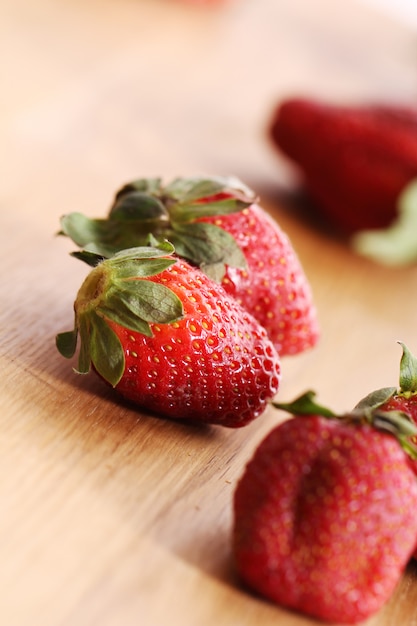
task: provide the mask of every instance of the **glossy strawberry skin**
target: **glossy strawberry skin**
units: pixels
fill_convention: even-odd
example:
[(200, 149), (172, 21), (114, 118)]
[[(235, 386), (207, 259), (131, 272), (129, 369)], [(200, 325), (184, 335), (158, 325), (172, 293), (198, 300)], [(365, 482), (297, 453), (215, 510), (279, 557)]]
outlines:
[(279, 358), (264, 329), (226, 293), (199, 270), (180, 260), (172, 267), (149, 280), (164, 284), (181, 298), (184, 308), (184, 318), (171, 324), (151, 324), (153, 337), (128, 330), (113, 322), (108, 322), (121, 341), (126, 359), (125, 373), (116, 388), (121, 395), (148, 410), (172, 418), (219, 424), (229, 427), (243, 427), (263, 412), (267, 402), (278, 390), (280, 375)]
[(417, 528), (417, 482), (397, 441), (391, 435), (376, 431), (370, 426), (355, 427), (317, 416), (303, 416), (288, 420), (271, 432), (256, 451), (236, 489), (234, 503), (234, 554), (238, 571), (248, 586), (274, 602), (324, 620), (340, 623), (356, 623), (378, 611), (391, 595), (414, 548)]
[(281, 356), (298, 354), (316, 345), (319, 337), (318, 323), (310, 286), (296, 254), (287, 236), (273, 219), (256, 203), (239, 212), (227, 215), (202, 218), (198, 220), (212, 223), (229, 232), (235, 239), (242, 250), (247, 262), (247, 268), (243, 269), (227, 265), (225, 275), (222, 281), (222, 287), (232, 296), (264, 326), (270, 338)]
[(307, 190), (314, 202), (314, 209), (343, 233), (350, 235), (359, 230), (384, 228), (391, 224), (397, 215), (397, 200), (400, 193), (409, 182), (417, 176), (417, 109), (391, 106), (373, 105), (352, 107), (332, 105), (305, 99), (290, 99), (282, 103), (275, 111), (270, 128), (270, 135), (275, 146), (299, 167)]
[(108, 215), (104, 220), (90, 219), (78, 213), (68, 214), (61, 219), (62, 234), (70, 236), (77, 245), (87, 249), (93, 249), (107, 259), (116, 252), (136, 246), (146, 245), (150, 235), (160, 241), (169, 241), (174, 245), (177, 256), (198, 267), (219, 284), (264, 326), (281, 356), (297, 354), (314, 346), (319, 338), (317, 315), (308, 281), (289, 239), (274, 220), (257, 203), (256, 194), (236, 178), (208, 177), (204, 178), (178, 178), (165, 185), (160, 178), (139, 179), (123, 186), (116, 194)]

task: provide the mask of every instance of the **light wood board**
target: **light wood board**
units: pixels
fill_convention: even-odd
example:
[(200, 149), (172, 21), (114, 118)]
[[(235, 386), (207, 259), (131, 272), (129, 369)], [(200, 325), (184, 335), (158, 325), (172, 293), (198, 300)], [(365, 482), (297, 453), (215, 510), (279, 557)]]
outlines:
[[(105, 213), (117, 188), (134, 177), (160, 175), (165, 178), (202, 173), (236, 174), (258, 192), (264, 206), (288, 232), (311, 281), (322, 328), (321, 343), (310, 353), (284, 360), (280, 399), (286, 402), (309, 387), (317, 390), (321, 401), (337, 410), (348, 409), (372, 388), (397, 384), (400, 353), (397, 339), (417, 350), (417, 268), (391, 271), (355, 257), (344, 244), (302, 222), (284, 200), (295, 183), (294, 173), (267, 142), (266, 129), (275, 104), (289, 95), (302, 94), (344, 101), (377, 100), (413, 101), (416, 97), (416, 34), (352, 1), (314, 0), (231, 0), (222, 7), (195, 7), (170, 0), (1, 0), (0, 5), (0, 223), (2, 296), (0, 310), (0, 622), (9, 626), (120, 626), (228, 626), (265, 625), (300, 626), (314, 622), (257, 598), (239, 585), (230, 556), (231, 503), (236, 482), (258, 442), (282, 418), (271, 410), (243, 430), (191, 427), (148, 416), (122, 404), (95, 377), (75, 377), (68, 362), (55, 351), (54, 336), (72, 325), (72, 303), (87, 269), (68, 255), (72, 244), (56, 235), (61, 215), (73, 210), (99, 216)], [(417, 621), (417, 569), (411, 565), (390, 603), (369, 622), (375, 626), (410, 625)]]

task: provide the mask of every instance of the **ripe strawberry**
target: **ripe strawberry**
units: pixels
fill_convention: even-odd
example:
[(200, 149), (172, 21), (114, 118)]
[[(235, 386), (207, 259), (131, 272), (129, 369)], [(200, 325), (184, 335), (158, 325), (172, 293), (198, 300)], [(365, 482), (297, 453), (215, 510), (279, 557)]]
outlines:
[[(417, 427), (417, 360), (404, 343), (399, 342), (403, 349), (400, 365), (399, 386), (382, 388), (370, 393), (358, 403), (355, 409), (371, 411), (376, 410), (387, 413), (392, 412), (399, 412), (406, 415)], [(417, 475), (417, 460), (410, 458), (410, 466)], [(417, 437), (411, 437), (410, 441), (413, 446), (417, 446)]]
[(370, 229), (386, 229), (399, 216), (399, 197), (405, 188), (417, 175), (417, 109), (391, 106), (337, 106), (304, 99), (290, 99), (280, 104), (274, 112), (269, 131), (274, 145), (300, 168), (308, 191), (315, 204), (315, 209), (342, 232), (348, 234)]
[(117, 194), (107, 220), (91, 220), (76, 212), (62, 218), (62, 233), (71, 237), (78, 245), (95, 251), (107, 257), (121, 249), (145, 244), (150, 233), (157, 238), (167, 239), (173, 243), (177, 254), (202, 270), (215, 280), (264, 326), (280, 355), (296, 354), (314, 346), (318, 338), (318, 326), (310, 288), (302, 268), (289, 240), (276, 223), (257, 203), (254, 193), (236, 179), (214, 178), (179, 178), (164, 187), (158, 178), (137, 180), (123, 187)]
[[(254, 318), (198, 269), (172, 256), (173, 248), (168, 243), (155, 247), (145, 247), (125, 250), (98, 264), (90, 273), (79, 290), (75, 304), (75, 329), (57, 336), (57, 347), (68, 359), (75, 353), (78, 334), (81, 340), (78, 373), (88, 373), (92, 364), (95, 370), (123, 396), (146, 409), (167, 417), (219, 424), (230, 427), (243, 426), (258, 416), (278, 389), (280, 374), (279, 358), (265, 331)], [(79, 253), (80, 257), (94, 265), (98, 258), (92, 253)]]
[(376, 429), (386, 427), (400, 429), (399, 420), (392, 425), (385, 416), (356, 413), (337, 417), (313, 403), (309, 392), (292, 405), (276, 405), (296, 413), (296, 417), (285, 421), (273, 430), (259, 446), (239, 482), (235, 493), (233, 545), (237, 569), (244, 581), (263, 596), (285, 606), (321, 619), (339, 623), (355, 623), (378, 611), (391, 595), (415, 546), (417, 533), (417, 481), (407, 462), (406, 455), (393, 434)]

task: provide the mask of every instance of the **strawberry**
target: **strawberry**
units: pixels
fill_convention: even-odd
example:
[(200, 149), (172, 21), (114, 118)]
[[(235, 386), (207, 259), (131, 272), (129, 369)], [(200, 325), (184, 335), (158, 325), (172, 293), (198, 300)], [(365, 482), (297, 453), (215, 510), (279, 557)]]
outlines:
[[(401, 195), (407, 187), (417, 176), (417, 108), (381, 105), (345, 106), (333, 105), (306, 99), (290, 99), (281, 103), (274, 112), (269, 130), (274, 145), (300, 169), (308, 192), (314, 203), (314, 209), (342, 233), (350, 236), (361, 231), (389, 229), (402, 213), (405, 200)], [(354, 249), (388, 263), (398, 263), (394, 254), (379, 248), (373, 252), (378, 244), (361, 238), (353, 241)], [(396, 246), (397, 252), (404, 258), (404, 252), (400, 253), (402, 246), (399, 242)], [(414, 260), (417, 254), (414, 245)], [(407, 229), (401, 230), (406, 235)]]
[(198, 421), (232, 427), (243, 426), (258, 416), (278, 389), (280, 374), (279, 358), (263, 327), (218, 285), (199, 270), (173, 255), (173, 247), (167, 243), (125, 250), (104, 261), (91, 252), (78, 253), (81, 258), (94, 266), (79, 290), (75, 303), (75, 328), (57, 336), (57, 348), (67, 358), (73, 357), (80, 338), (78, 373), (88, 373), (91, 367), (124, 397), (145, 409), (170, 418)]
[(97, 252), (107, 257), (122, 249), (145, 244), (150, 233), (157, 238), (167, 239), (173, 243), (177, 254), (202, 270), (215, 280), (264, 326), (281, 356), (299, 353), (315, 345), (318, 338), (318, 325), (310, 288), (300, 263), (287, 236), (278, 225), (259, 205), (253, 192), (236, 179), (216, 178), (179, 178), (164, 187), (159, 178), (138, 180), (124, 186), (117, 194), (107, 219), (91, 220), (78, 213), (71, 213), (61, 219), (62, 233), (70, 236), (77, 245)]
[[(238, 572), (249, 587), (274, 602), (324, 620), (340, 623), (356, 623), (377, 612), (390, 597), (400, 578), (416, 543), (417, 519), (415, 512), (417, 504), (417, 481), (407, 462), (406, 454), (391, 431), (400, 432), (403, 439), (401, 415), (392, 421), (385, 414), (356, 412), (338, 417), (314, 403), (310, 391), (292, 405), (275, 405), (296, 414), (272, 430), (258, 447), (238, 483), (234, 498), (233, 550)], [(408, 419), (404, 418), (406, 432), (410, 431)]]
[[(377, 410), (380, 412), (400, 412), (404, 414), (417, 426), (417, 359), (403, 342), (398, 342), (402, 347), (402, 353), (400, 364), (399, 387), (385, 387), (372, 392), (360, 401), (355, 408), (357, 410)], [(410, 466), (417, 475), (417, 461), (410, 459)], [(413, 445), (417, 445), (417, 437), (412, 437), (411, 441)]]

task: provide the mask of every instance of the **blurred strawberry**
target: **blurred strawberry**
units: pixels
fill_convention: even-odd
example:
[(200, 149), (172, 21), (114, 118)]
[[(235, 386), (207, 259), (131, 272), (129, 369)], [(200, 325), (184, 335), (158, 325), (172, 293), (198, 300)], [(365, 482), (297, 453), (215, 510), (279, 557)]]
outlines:
[[(411, 181), (417, 177), (417, 109), (395, 106), (374, 105), (352, 107), (332, 105), (304, 99), (290, 99), (282, 103), (274, 112), (269, 131), (274, 145), (300, 168), (307, 191), (314, 202), (314, 209), (342, 233), (349, 235), (362, 231), (386, 229), (396, 223), (395, 242), (390, 234), (388, 243), (358, 239), (356, 244), (359, 251), (385, 263), (398, 264), (408, 262), (410, 258), (409, 245), (404, 253), (403, 237), (409, 238), (410, 210), (406, 209), (408, 223), (404, 227), (403, 207), (410, 199), (401, 196)], [(398, 235), (397, 219), (401, 219), (401, 235)], [(417, 258), (417, 253), (414, 249), (410, 255)], [(414, 227), (417, 221), (416, 216), (413, 220)], [(417, 207), (410, 212), (417, 213)]]
[(408, 419), (400, 415), (379, 416), (378, 412), (356, 412), (338, 416), (314, 403), (312, 392), (307, 392), (290, 405), (277, 405), (295, 415), (271, 431), (256, 450), (237, 486), (234, 499), (233, 551), (238, 572), (248, 586), (272, 601), (323, 620), (340, 623), (356, 623), (365, 619), (380, 609), (391, 596), (415, 547), (417, 534), (417, 483), (407, 461), (407, 455), (401, 446), (409, 430)]
[[(409, 419), (411, 423), (417, 427), (417, 359), (403, 342), (399, 342), (403, 350), (400, 362), (399, 385), (397, 386), (381, 388), (371, 392), (356, 405), (355, 410), (366, 411), (373, 411), (377, 410), (384, 413), (400, 413), (406, 415)], [(412, 452), (409, 459), (410, 466), (417, 476), (417, 461), (413, 450), (409, 450)], [(415, 448), (417, 444), (417, 436), (412, 436), (406, 445)]]

